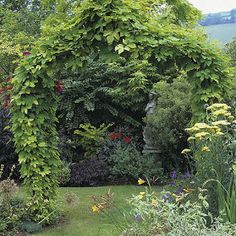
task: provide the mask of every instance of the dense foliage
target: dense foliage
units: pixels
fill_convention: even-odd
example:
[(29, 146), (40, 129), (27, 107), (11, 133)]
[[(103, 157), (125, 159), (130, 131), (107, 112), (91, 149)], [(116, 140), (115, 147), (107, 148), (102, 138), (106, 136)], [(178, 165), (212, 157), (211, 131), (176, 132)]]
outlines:
[[(114, 0), (96, 1), (89, 0), (81, 2), (74, 10), (71, 19), (52, 27), (46, 26), (51, 33), (38, 41), (28, 57), (22, 61), (16, 72), (13, 80), (11, 129), (14, 135), (14, 139), (21, 166), (21, 173), (25, 180), (26, 185), (30, 187), (31, 199), (31, 211), (37, 221), (47, 218), (54, 209), (54, 201), (58, 184), (58, 169), (60, 165), (59, 154), (57, 148), (58, 141), (56, 127), (57, 120), (56, 115), (59, 99), (55, 87), (61, 91), (61, 82), (55, 82), (61, 71), (83, 71), (84, 66), (88, 63), (88, 57), (95, 53), (95, 60), (99, 59), (108, 65), (112, 63), (122, 63), (130, 68), (127, 79), (112, 82), (115, 89), (111, 92), (116, 95), (116, 99), (123, 105), (130, 104), (135, 107), (137, 98), (147, 93), (147, 87), (152, 87), (157, 75), (174, 68), (178, 71), (185, 70), (192, 87), (192, 96), (191, 101), (194, 118), (199, 119), (204, 117), (203, 107), (205, 103), (223, 99), (230, 88), (231, 81), (227, 62), (219, 50), (205, 41), (205, 37), (193, 29), (181, 26), (186, 25), (192, 26), (196, 21), (194, 14), (199, 12), (184, 1), (165, 1), (164, 14), (157, 14), (158, 10), (163, 10), (163, 5), (156, 5), (156, 1), (140, 1), (126, 0), (122, 1)], [(166, 12), (172, 11), (170, 21), (163, 20)], [(147, 74), (144, 70), (151, 70), (152, 74)], [(181, 21), (174, 24), (176, 17)], [(157, 7), (156, 11), (152, 11), (153, 7)], [(189, 13), (183, 9), (189, 9)]]
[[(191, 201), (184, 199), (193, 194), (188, 191), (178, 195), (174, 194), (173, 201), (167, 201), (163, 202), (163, 198), (167, 196), (171, 197), (171, 193), (163, 191), (159, 197), (150, 187), (144, 192), (140, 192), (140, 194), (133, 197), (130, 201), (132, 207), (131, 214), (133, 219), (127, 228), (123, 233), (123, 235), (130, 236), (173, 236), (177, 235), (182, 236), (186, 235), (195, 236), (201, 235), (206, 236), (218, 236), (225, 235), (230, 236), (235, 234), (235, 224), (229, 223), (223, 223), (221, 217), (215, 219), (208, 211), (208, 203), (206, 197), (206, 190), (202, 189), (198, 189), (198, 196), (197, 201)], [(207, 225), (206, 217), (211, 216), (211, 226)]]
[(70, 186), (97, 186), (109, 183), (108, 177), (109, 177), (110, 170), (108, 165), (106, 161), (104, 158), (95, 156), (96, 157), (90, 157), (90, 159), (86, 159), (81, 161), (77, 163), (73, 163), (71, 167), (71, 177), (69, 183)]
[(148, 129), (147, 134), (146, 134), (151, 141), (152, 139), (152, 145), (161, 151), (162, 161), (165, 170), (177, 169), (182, 168), (190, 163), (181, 155), (182, 150), (187, 146), (187, 134), (185, 130), (189, 123), (191, 119), (192, 114), (191, 113), (190, 101), (191, 93), (191, 87), (184, 77), (175, 79), (172, 83), (167, 83), (166, 81), (162, 81), (155, 84), (154, 88), (158, 95), (156, 110), (152, 115), (147, 117), (146, 121)]
[(109, 163), (110, 169), (110, 177), (113, 181), (119, 181), (124, 183), (129, 182), (134, 183), (139, 177), (143, 177), (145, 176), (149, 178), (158, 177), (162, 174), (162, 170), (161, 166), (157, 164), (157, 159), (156, 161), (154, 157), (146, 155), (142, 155), (137, 149), (134, 145), (130, 144), (125, 146), (119, 145), (114, 151), (108, 158), (107, 162)]
[[(8, 177), (11, 171), (12, 167), (16, 164), (18, 159), (17, 156), (14, 151), (14, 146), (12, 140), (11, 142), (12, 135), (7, 127), (9, 126), (10, 115), (8, 111), (1, 109), (0, 112), (0, 165), (4, 165), (3, 172), (0, 177), (4, 179)], [(18, 177), (19, 173), (16, 168), (14, 170), (13, 177), (16, 178)]]

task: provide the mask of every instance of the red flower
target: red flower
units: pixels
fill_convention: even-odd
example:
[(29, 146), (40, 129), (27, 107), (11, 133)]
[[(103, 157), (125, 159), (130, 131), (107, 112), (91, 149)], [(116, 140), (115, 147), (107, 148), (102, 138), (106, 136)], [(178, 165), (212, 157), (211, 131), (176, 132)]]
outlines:
[(5, 87), (1, 88), (0, 89), (0, 94), (4, 93), (5, 91)]
[(11, 90), (13, 87), (14, 86), (9, 85), (5, 87), (5, 91)]
[(119, 133), (118, 132), (116, 136), (118, 139), (122, 139), (122, 133), (120, 132)]
[(128, 137), (128, 136), (124, 138), (124, 142), (129, 143), (131, 142), (131, 137)]
[(65, 87), (63, 81), (59, 80), (57, 80), (55, 84), (55, 90), (60, 93), (64, 91), (65, 89)]
[(5, 111), (9, 106), (10, 104), (10, 95), (6, 95), (4, 103), (2, 107)]
[(113, 132), (109, 134), (109, 137), (111, 141), (114, 141), (116, 139), (116, 135), (115, 132)]
[(32, 54), (28, 51), (24, 51), (23, 54), (23, 56), (30, 56)]
[(12, 81), (12, 76), (8, 76), (6, 80), (4, 81), (8, 83)]

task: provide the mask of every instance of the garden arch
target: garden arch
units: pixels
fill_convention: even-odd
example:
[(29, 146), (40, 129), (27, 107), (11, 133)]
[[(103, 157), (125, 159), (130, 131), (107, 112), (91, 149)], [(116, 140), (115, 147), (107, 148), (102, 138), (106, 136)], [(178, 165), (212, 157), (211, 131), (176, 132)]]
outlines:
[[(173, 25), (163, 25), (154, 17), (143, 11), (132, 1), (109, 0), (99, 1), (86, 0), (81, 4), (74, 18), (53, 34), (40, 40), (31, 53), (19, 66), (13, 79), (12, 114), (12, 129), (15, 144), (21, 166), (21, 173), (25, 180), (26, 185), (30, 188), (31, 197), (30, 208), (37, 221), (47, 218), (53, 210), (56, 191), (58, 185), (57, 176), (59, 165), (59, 154), (57, 149), (56, 112), (59, 98), (54, 88), (56, 74), (62, 69), (81, 70), (86, 62), (86, 58), (89, 54), (93, 53), (107, 61), (114, 61), (121, 57), (128, 61), (132, 61), (136, 64), (145, 60), (157, 66), (171, 58), (179, 68), (186, 71), (193, 88), (192, 107), (195, 119), (201, 119), (203, 112), (203, 104), (221, 100), (230, 88), (230, 79), (227, 62), (217, 49), (206, 42), (204, 38), (195, 31)], [(134, 78), (138, 84), (140, 78)]]

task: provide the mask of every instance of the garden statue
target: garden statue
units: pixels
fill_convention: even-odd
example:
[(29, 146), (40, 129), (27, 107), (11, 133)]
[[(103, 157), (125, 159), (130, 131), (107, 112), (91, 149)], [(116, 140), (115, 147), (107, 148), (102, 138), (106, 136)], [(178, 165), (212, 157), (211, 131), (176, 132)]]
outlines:
[[(143, 136), (145, 144), (144, 148), (144, 152), (148, 150), (152, 150), (155, 149), (152, 144), (152, 141), (153, 137), (151, 137), (151, 128), (149, 124), (147, 123), (145, 127), (143, 132)], [(156, 106), (156, 100), (157, 94), (153, 92), (150, 92), (149, 97), (149, 101), (145, 108), (146, 116), (149, 116), (153, 114), (155, 110)]]
[[(157, 162), (157, 164), (160, 168), (161, 169), (162, 164), (160, 160), (160, 150), (156, 147), (155, 146), (153, 140), (154, 142), (155, 136), (154, 138), (151, 131), (152, 129), (147, 121), (146, 127), (145, 125), (143, 133), (143, 138), (145, 143), (143, 151), (143, 154), (151, 155), (154, 156)], [(146, 116), (147, 117), (154, 114), (156, 108), (156, 104), (157, 94), (153, 92), (150, 92), (149, 97), (149, 101), (145, 108)]]
[(145, 109), (146, 114), (148, 115), (153, 114), (156, 106), (156, 98), (157, 94), (153, 92), (152, 91), (149, 95), (149, 101)]

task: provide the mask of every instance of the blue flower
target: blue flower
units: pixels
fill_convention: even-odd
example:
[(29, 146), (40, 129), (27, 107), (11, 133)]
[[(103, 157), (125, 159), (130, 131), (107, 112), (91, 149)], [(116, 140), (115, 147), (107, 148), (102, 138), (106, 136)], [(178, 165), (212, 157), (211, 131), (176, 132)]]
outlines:
[(169, 182), (169, 186), (176, 186), (176, 182), (174, 181), (170, 183)]
[(188, 178), (191, 178), (191, 175), (188, 170), (186, 171), (185, 171), (182, 177), (182, 180), (184, 180)]
[(177, 190), (176, 193), (178, 195), (182, 193), (183, 191), (183, 187), (180, 185)]
[(172, 194), (168, 193), (162, 198), (164, 199), (164, 203), (172, 196), (170, 195)]
[(140, 214), (136, 214), (135, 216), (135, 220), (136, 222), (140, 222), (142, 219), (141, 215)]
[(174, 199), (171, 197), (169, 200), (170, 203), (173, 202)]
[(168, 193), (165, 195), (167, 199), (168, 198), (171, 196), (170, 193)]
[(170, 175), (170, 176), (172, 179), (176, 179), (177, 177), (177, 172), (176, 171), (172, 171)]

